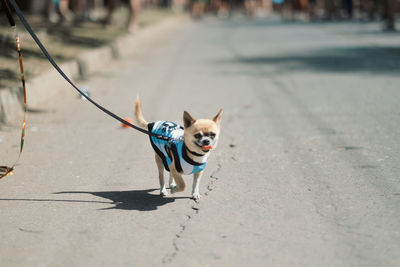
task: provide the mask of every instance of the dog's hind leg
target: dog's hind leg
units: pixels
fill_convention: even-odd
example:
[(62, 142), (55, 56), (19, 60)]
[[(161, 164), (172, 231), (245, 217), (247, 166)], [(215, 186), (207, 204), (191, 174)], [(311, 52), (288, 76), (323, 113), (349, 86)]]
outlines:
[(171, 172), (169, 174), (169, 183), (170, 189), (172, 189), (176, 187), (176, 183), (173, 176)]
[(172, 174), (175, 182), (176, 182), (176, 186), (171, 188), (171, 193), (179, 192), (184, 191), (185, 187), (186, 186), (184, 181), (182, 175), (173, 168), (171, 168), (172, 164), (170, 167), (171, 176)]
[(156, 153), (155, 155), (155, 160), (157, 165), (159, 177), (160, 189), (160, 195), (163, 196), (167, 196), (168, 194), (168, 192), (166, 188), (166, 185), (164, 177), (164, 168), (162, 160)]

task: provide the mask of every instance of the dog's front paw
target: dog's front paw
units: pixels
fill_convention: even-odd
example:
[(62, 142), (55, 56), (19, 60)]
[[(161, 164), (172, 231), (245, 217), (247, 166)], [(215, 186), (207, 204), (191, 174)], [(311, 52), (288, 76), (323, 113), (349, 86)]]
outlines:
[(167, 196), (168, 196), (168, 191), (165, 189), (160, 191), (160, 195), (164, 197)]
[(199, 202), (202, 197), (199, 193), (193, 193), (192, 195), (192, 199), (197, 202)]

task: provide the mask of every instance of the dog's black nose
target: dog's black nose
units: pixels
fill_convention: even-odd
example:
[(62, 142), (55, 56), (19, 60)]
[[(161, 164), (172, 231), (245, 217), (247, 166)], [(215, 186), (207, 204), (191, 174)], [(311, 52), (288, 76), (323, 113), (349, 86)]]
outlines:
[(205, 138), (202, 142), (203, 145), (209, 145), (210, 144), (210, 140), (206, 139)]

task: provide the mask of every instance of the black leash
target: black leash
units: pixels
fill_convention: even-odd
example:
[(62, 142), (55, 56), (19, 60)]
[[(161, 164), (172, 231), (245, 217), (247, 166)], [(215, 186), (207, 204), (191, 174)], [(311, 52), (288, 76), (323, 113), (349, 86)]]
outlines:
[[(13, 7), (17, 15), (24, 26), (39, 47), (43, 53), (49, 61), (58, 72), (70, 85), (91, 103), (101, 110), (105, 113), (124, 124), (125, 124), (134, 129), (148, 135), (156, 137), (156, 138), (169, 141), (171, 139), (166, 136), (155, 134), (136, 126), (129, 122), (123, 119), (115, 114), (94, 101), (80, 90), (69, 78), (56, 63), (39, 39), (23, 15), (20, 9), (15, 0), (8, 0)], [(9, 11), (6, 11), (10, 24), (15, 23)], [(1, 0), (5, 8), (3, 9), (8, 9), (7, 0)]]

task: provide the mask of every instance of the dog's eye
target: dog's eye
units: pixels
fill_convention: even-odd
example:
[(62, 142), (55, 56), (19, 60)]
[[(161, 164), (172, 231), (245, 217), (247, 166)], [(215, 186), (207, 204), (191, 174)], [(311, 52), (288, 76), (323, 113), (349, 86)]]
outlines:
[(197, 139), (199, 139), (203, 136), (199, 133), (198, 133), (193, 136)]
[(209, 135), (211, 139), (214, 139), (216, 136), (216, 134), (211, 132)]

